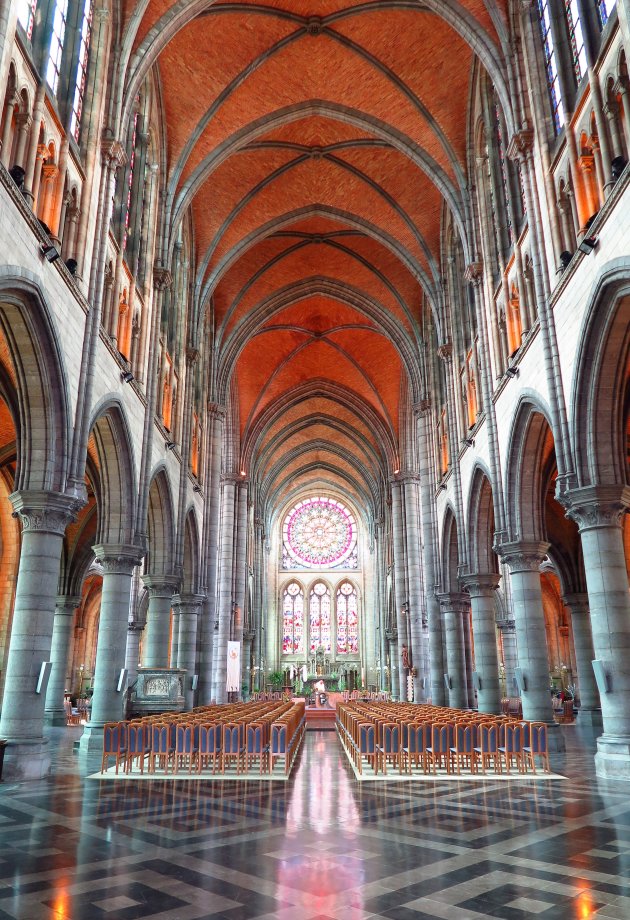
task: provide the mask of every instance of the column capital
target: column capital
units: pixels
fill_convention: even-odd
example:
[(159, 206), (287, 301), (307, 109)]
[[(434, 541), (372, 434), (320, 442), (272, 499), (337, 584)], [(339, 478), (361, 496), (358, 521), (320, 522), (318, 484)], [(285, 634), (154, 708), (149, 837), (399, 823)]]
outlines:
[(589, 615), (589, 598), (587, 592), (581, 593), (570, 593), (562, 595), (562, 601), (570, 610), (572, 618), (576, 616), (581, 617)]
[(513, 160), (525, 160), (531, 153), (533, 149), (534, 133), (532, 129), (525, 128), (514, 133), (508, 145), (506, 152), (508, 157)]
[(620, 527), (623, 514), (630, 506), (630, 486), (612, 485), (608, 486), (591, 486), (570, 490), (563, 495), (563, 501), (566, 511), (566, 516), (574, 520), (578, 525), (580, 532), (592, 529), (606, 527)]
[(500, 574), (496, 573), (472, 573), (461, 577), (460, 582), (463, 588), (465, 588), (471, 597), (480, 597), (493, 595), (499, 585), (501, 578)]
[(175, 575), (171, 573), (166, 573), (159, 575), (151, 575), (149, 574), (142, 576), (142, 581), (149, 593), (149, 597), (173, 597), (177, 592), (179, 585), (179, 581)]
[(186, 361), (187, 365), (192, 366), (196, 363), (199, 357), (200, 353), (199, 349), (194, 347), (187, 347), (185, 353)]
[(449, 342), (445, 342), (438, 346), (437, 351), (438, 356), (446, 363), (451, 362), (453, 357), (453, 347), (452, 342), (448, 341)]
[(83, 503), (80, 499), (62, 493), (34, 490), (24, 490), (12, 493), (9, 497), (14, 509), (12, 516), (20, 519), (22, 526), (22, 532), (42, 532), (60, 535), (64, 535), (67, 525), (74, 521)]
[(143, 554), (139, 547), (131, 544), (99, 544), (92, 547), (97, 561), (102, 567), (104, 574), (132, 575), (134, 569), (142, 560)]
[(55, 613), (70, 615), (81, 605), (82, 596), (58, 595), (56, 599), (55, 608)]
[(173, 610), (177, 613), (197, 616), (201, 611), (205, 598), (204, 594), (186, 593), (184, 594), (177, 594), (173, 596), (172, 601)]
[(479, 259), (478, 261), (472, 262), (467, 265), (464, 273), (464, 277), (466, 281), (474, 286), (478, 286), (481, 284), (483, 277), (483, 262)]
[(431, 409), (431, 401), (428, 397), (413, 404), (412, 409), (413, 413), (416, 418), (425, 418), (429, 416)]
[(227, 415), (227, 411), (226, 407), (215, 402), (208, 402), (207, 406), (207, 410), (209, 415), (212, 419), (217, 419), (223, 421)]
[(121, 143), (117, 140), (110, 138), (104, 138), (101, 143), (101, 154), (106, 165), (115, 170), (127, 163), (127, 155)]
[(164, 266), (158, 263), (156, 263), (153, 268), (153, 288), (159, 292), (162, 292), (171, 286), (173, 279), (170, 270)]
[(523, 572), (527, 571), (538, 572), (551, 544), (545, 542), (527, 541), (516, 541), (501, 544), (495, 548), (501, 559), (509, 568), (511, 573)]
[(496, 620), (496, 627), (502, 632), (515, 632), (515, 619), (504, 619)]
[(469, 610), (470, 606), (470, 597), (467, 593), (452, 592), (435, 595), (439, 603), (441, 611), (445, 613), (451, 611), (463, 614)]

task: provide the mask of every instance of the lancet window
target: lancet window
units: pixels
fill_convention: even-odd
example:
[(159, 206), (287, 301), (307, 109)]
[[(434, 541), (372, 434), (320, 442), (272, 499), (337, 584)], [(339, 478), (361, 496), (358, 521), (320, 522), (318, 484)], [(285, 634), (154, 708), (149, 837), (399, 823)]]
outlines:
[(282, 648), (283, 654), (301, 654), (304, 650), (304, 591), (297, 582), (291, 582), (285, 588), (283, 594), (283, 644)]
[(70, 132), (78, 143), (81, 125), (81, 119), (87, 75), (92, 28), (93, 0), (85, 0), (82, 17), (77, 68), (70, 125)]
[(309, 599), (310, 652), (315, 653), (321, 646), (326, 653), (330, 653), (332, 648), (331, 625), (331, 591), (324, 582), (316, 582), (311, 589)]
[(538, 9), (544, 54), (548, 88), (552, 111), (555, 133), (559, 134), (563, 127), (564, 121), (564, 110), (559, 78), (557, 57), (551, 25), (551, 19), (549, 5), (549, 0), (538, 0)]
[(337, 633), (337, 654), (358, 654), (358, 600), (356, 588), (349, 582), (343, 582), (336, 591)]
[(52, 92), (56, 96), (59, 81), (65, 36), (68, 5), (68, 0), (57, 0), (55, 8), (46, 74), (46, 81)]

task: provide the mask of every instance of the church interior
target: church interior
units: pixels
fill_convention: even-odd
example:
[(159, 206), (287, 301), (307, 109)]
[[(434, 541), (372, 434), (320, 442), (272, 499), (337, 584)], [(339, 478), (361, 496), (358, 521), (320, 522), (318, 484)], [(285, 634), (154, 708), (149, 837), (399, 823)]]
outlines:
[(0, 0), (0, 920), (316, 920), (630, 917), (630, 81), (630, 0)]

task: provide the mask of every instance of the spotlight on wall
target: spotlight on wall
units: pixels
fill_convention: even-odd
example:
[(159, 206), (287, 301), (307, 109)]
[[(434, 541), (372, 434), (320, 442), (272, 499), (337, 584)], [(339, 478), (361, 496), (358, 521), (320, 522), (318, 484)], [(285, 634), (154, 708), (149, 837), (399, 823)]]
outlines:
[(593, 236), (594, 237), (586, 237), (582, 239), (578, 246), (579, 251), (585, 254), (585, 255), (589, 255), (596, 248), (598, 244), (598, 238)]
[(505, 372), (506, 376), (510, 377), (508, 378), (513, 378), (518, 377), (520, 372), (518, 368), (514, 367), (508, 367)]
[(438, 487), (438, 491), (446, 491), (447, 488), (445, 484), (444, 483), (440, 483)]
[(61, 257), (55, 246), (51, 245), (47, 245), (42, 243), (40, 246), (40, 251), (47, 261), (51, 263), (55, 261)]
[(75, 277), (78, 266), (78, 262), (74, 259), (70, 258), (65, 261), (66, 266), (69, 272), (73, 276)]
[(196, 493), (201, 493), (202, 491), (201, 486), (197, 485), (194, 485), (193, 488), (193, 492)]
[(121, 373), (121, 380), (126, 383), (130, 383), (135, 379), (133, 374), (129, 371), (125, 371)]
[(167, 441), (165, 444), (166, 449), (171, 451), (175, 449), (177, 445), (174, 441)]
[(21, 166), (15, 165), (9, 170), (9, 174), (18, 188), (18, 189), (22, 190), (24, 185), (25, 171)]
[(463, 440), (463, 444), (470, 447), (474, 447), (475, 443), (474, 439), (469, 437), (470, 438), (464, 438)]

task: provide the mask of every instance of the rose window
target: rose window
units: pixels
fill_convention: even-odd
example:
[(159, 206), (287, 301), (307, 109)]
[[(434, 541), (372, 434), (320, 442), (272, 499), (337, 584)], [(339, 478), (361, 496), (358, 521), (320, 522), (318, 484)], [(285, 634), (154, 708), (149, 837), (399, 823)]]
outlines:
[(283, 531), (283, 564), (285, 568), (315, 568), (356, 567), (356, 526), (354, 517), (347, 508), (339, 502), (325, 497), (318, 497), (304, 500), (293, 507), (285, 519)]

